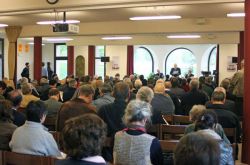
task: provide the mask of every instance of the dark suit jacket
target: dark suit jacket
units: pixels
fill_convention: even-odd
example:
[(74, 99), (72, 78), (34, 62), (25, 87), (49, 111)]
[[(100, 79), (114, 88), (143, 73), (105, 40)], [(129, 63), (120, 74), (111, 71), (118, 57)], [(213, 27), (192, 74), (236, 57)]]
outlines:
[(170, 75), (175, 76), (175, 77), (181, 75), (181, 69), (177, 67), (178, 68), (171, 68)]
[(63, 102), (65, 102), (71, 99), (74, 94), (76, 90), (76, 88), (67, 87), (67, 89), (66, 87), (63, 93)]
[[(220, 109), (223, 109), (228, 110), (235, 113), (235, 102), (231, 100), (226, 100), (225, 103), (220, 105)], [(214, 106), (211, 101), (209, 101), (205, 103), (206, 107), (206, 108), (210, 109), (212, 109), (210, 108)]]
[(176, 94), (175, 94), (168, 90), (166, 90), (165, 93), (167, 93), (171, 98), (175, 106), (175, 113), (173, 114), (180, 115), (184, 115), (184, 113), (182, 109), (180, 101)]
[(75, 98), (75, 99), (65, 102), (61, 107), (58, 113), (57, 120), (56, 130), (60, 132), (63, 129), (65, 121), (73, 117), (74, 117), (88, 113), (96, 113), (95, 110), (96, 110), (94, 106), (92, 104), (88, 104), (84, 102), (85, 101), (79, 98)]
[(19, 127), (20, 126), (21, 126), (25, 123), (26, 119), (25, 115), (22, 113), (14, 109), (12, 109), (13, 117), (13, 124)]

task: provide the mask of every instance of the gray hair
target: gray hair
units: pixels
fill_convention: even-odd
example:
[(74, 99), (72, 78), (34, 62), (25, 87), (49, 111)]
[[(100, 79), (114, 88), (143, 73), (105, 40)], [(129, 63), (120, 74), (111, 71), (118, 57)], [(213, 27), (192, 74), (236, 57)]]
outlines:
[(32, 88), (31, 84), (27, 83), (23, 83), (21, 86), (21, 88), (23, 95), (27, 95), (32, 93)]
[(191, 90), (194, 89), (198, 89), (199, 87), (199, 81), (197, 79), (193, 79), (191, 80), (189, 85)]
[(198, 118), (198, 116), (207, 108), (203, 105), (194, 105), (190, 111), (189, 113), (190, 119), (191, 121), (195, 122)]
[(141, 87), (138, 91), (136, 95), (136, 99), (150, 103), (154, 96), (154, 93), (152, 89), (146, 86), (142, 86), (144, 87)]
[(123, 117), (123, 122), (127, 125), (132, 122), (141, 121), (144, 119), (147, 119), (149, 122), (152, 114), (151, 110), (151, 106), (150, 104), (143, 101), (137, 100), (132, 100), (127, 106), (125, 110), (125, 113)]

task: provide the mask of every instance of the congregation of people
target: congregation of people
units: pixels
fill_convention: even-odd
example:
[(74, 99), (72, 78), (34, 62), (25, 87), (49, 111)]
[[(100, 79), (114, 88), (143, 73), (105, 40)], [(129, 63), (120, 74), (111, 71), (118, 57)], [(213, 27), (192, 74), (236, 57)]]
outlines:
[[(179, 141), (174, 152), (173, 161), (175, 165), (234, 165), (233, 150), (231, 146), (233, 139), (227, 138), (222, 128), (236, 128), (237, 143), (240, 143), (242, 134), (240, 120), (242, 116), (243, 86), (238, 84), (243, 80), (242, 74), (224, 80), (217, 86), (212, 76), (195, 78), (192, 74), (186, 78), (180, 78), (181, 71), (176, 65), (171, 71), (172, 77), (166, 80), (159, 71), (152, 79), (146, 80), (143, 75), (130, 74), (121, 78), (119, 72), (114, 77), (104, 76), (106, 77), (90, 76), (77, 77), (70, 75), (60, 81), (57, 75), (43, 65), (40, 81), (29, 79), (29, 64), (27, 63), (22, 73), (22, 77), (18, 82), (15, 88), (8, 85), (4, 80), (0, 82), (0, 149), (18, 153), (53, 157), (57, 159), (56, 164), (61, 165), (77, 164), (90, 165), (114, 164), (129, 165), (147, 165), (151, 164), (158, 165), (166, 164), (163, 151), (158, 137), (146, 131), (150, 126), (158, 124), (169, 124), (163, 119), (162, 115), (189, 115), (192, 124), (188, 125), (183, 136)], [(46, 118), (55, 118), (55, 127), (53, 131), (61, 132), (60, 144), (56, 142), (46, 126)]]

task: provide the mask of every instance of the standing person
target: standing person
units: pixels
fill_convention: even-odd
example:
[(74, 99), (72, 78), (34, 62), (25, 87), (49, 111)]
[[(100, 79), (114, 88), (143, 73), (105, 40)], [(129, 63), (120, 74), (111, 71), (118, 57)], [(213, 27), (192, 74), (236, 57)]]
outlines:
[(22, 77), (26, 77), (29, 81), (30, 83), (29, 72), (29, 68), (30, 66), (28, 62), (26, 62), (25, 65), (25, 67), (22, 71), (21, 75)]
[(48, 76), (48, 80), (51, 80), (52, 79), (53, 71), (51, 68), (50, 63), (51, 62), (47, 62), (47, 68)]
[(159, 77), (157, 78), (163, 78), (163, 76), (164, 78), (163, 73), (161, 73), (159, 69), (157, 69), (157, 73), (155, 75)]
[(170, 75), (174, 76), (175, 77), (179, 77), (177, 76), (181, 75), (181, 70), (178, 66), (177, 68), (177, 63), (176, 65), (175, 63), (173, 68), (171, 68)]
[(46, 78), (44, 77), (48, 78), (48, 72), (46, 66), (45, 68), (45, 64), (46, 63), (42, 62), (42, 77)]

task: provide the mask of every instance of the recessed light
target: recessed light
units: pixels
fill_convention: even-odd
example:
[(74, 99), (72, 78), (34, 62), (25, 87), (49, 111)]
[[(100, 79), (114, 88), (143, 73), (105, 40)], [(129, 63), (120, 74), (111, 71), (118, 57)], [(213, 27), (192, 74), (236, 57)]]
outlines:
[(171, 19), (180, 19), (181, 17), (182, 16), (174, 15), (167, 15), (165, 16), (146, 16), (134, 17), (128, 18), (131, 20), (156, 20)]
[(132, 39), (132, 37), (126, 36), (115, 36), (111, 37), (104, 37), (101, 39), (106, 40), (127, 40)]
[(61, 24), (66, 23), (71, 24), (80, 23), (80, 21), (78, 20), (67, 20), (64, 22), (63, 20), (59, 20), (57, 21), (43, 21), (37, 22), (37, 24), (42, 25), (58, 24)]
[(177, 39), (181, 38), (179, 39), (184, 38), (184, 39), (187, 38), (193, 39), (192, 38), (194, 39), (197, 38), (201, 38), (201, 36), (199, 35), (171, 35), (167, 36), (167, 38), (173, 39)]
[[(34, 44), (33, 42), (31, 42), (27, 44), (31, 45), (35, 45)], [(42, 43), (41, 45), (43, 46), (46, 45)]]
[(0, 24), (0, 27), (7, 27), (9, 25), (5, 24)]
[(227, 17), (245, 17), (245, 13), (229, 13), (228, 12)]
[(50, 42), (54, 42), (65, 41), (70, 41), (74, 39), (70, 38), (46, 38), (45, 40)]

